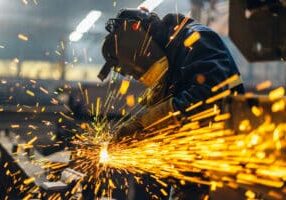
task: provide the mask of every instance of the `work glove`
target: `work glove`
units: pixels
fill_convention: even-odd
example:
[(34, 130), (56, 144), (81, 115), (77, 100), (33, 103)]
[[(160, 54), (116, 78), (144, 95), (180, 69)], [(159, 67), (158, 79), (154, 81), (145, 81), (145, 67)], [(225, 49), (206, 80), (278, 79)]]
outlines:
[(142, 114), (134, 119), (128, 124), (120, 129), (117, 134), (117, 139), (119, 139), (128, 136), (133, 136), (135, 133), (148, 132), (148, 130), (157, 130), (166, 127), (170, 125), (174, 125), (179, 124), (179, 122), (175, 114), (175, 110), (173, 104), (173, 98), (171, 98), (161, 103), (159, 103), (146, 109)]

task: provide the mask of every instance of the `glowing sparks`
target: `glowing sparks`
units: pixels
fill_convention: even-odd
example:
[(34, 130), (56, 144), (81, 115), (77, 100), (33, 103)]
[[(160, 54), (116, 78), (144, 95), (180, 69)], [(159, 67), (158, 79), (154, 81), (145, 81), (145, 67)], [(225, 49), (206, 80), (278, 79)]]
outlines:
[(126, 98), (126, 104), (130, 107), (136, 106), (135, 105), (135, 99), (134, 95), (128, 95)]
[(44, 89), (46, 88), (41, 87), (39, 88), (43, 93), (48, 94), (49, 94), (48, 90)]
[(28, 36), (21, 33), (19, 34), (18, 35), (18, 39), (22, 40), (23, 41), (28, 41), (29, 40)]
[(72, 121), (75, 119), (62, 112), (60, 112), (58, 113), (66, 119)]
[(206, 103), (209, 104), (214, 103), (214, 102), (224, 98), (230, 95), (231, 93), (231, 91), (229, 90), (225, 90), (227, 91), (221, 92), (221, 93), (210, 98), (206, 100)]
[(119, 92), (121, 95), (125, 95), (127, 93), (130, 83), (130, 81), (128, 80), (122, 80), (121, 85), (119, 91)]
[[(215, 182), (208, 182), (195, 177), (183, 175), (184, 172), (197, 169), (206, 170), (218, 178), (217, 172), (224, 172), (222, 179), (227, 176), (232, 177), (238, 173), (236, 177), (237, 181), (242, 183), (246, 181), (255, 184), (260, 184), (273, 187), (282, 187), (283, 182), (272, 178), (267, 179), (251, 173), (246, 173), (248, 167), (258, 171), (266, 164), (265, 160), (265, 154), (259, 158), (253, 157), (253, 152), (257, 151), (253, 147), (263, 144), (262, 135), (254, 134), (249, 139), (248, 134), (235, 136), (233, 131), (229, 130), (223, 130), (224, 126), (218, 126), (214, 125), (211, 127), (201, 127), (189, 132), (181, 131), (175, 133), (171, 130), (165, 134), (153, 136), (134, 143), (130, 141), (128, 143), (114, 144), (110, 144), (108, 153), (105, 146), (100, 152), (100, 157), (107, 166), (121, 170), (127, 170), (131, 173), (151, 173), (159, 179), (167, 177), (173, 177), (181, 180), (190, 181), (202, 184), (212, 184)], [(257, 166), (247, 164), (246, 169), (238, 164), (245, 161), (246, 158), (250, 164), (252, 162)], [(243, 138), (244, 151), (241, 151), (241, 145), (239, 144)], [(283, 173), (274, 173), (275, 176), (283, 177)], [(269, 144), (263, 148), (268, 148), (272, 145)], [(93, 155), (88, 153), (83, 156)], [(199, 159), (195, 158), (199, 155)], [(93, 159), (93, 157), (88, 158)]]
[(269, 93), (269, 97), (271, 101), (273, 101), (277, 100), (281, 98), (285, 95), (285, 89), (283, 87), (279, 87), (279, 88), (273, 90)]
[(188, 23), (189, 19), (188, 17), (185, 17), (182, 21), (177, 27), (174, 31), (174, 33), (170, 36), (169, 41), (166, 46), (169, 46), (170, 44), (177, 36), (186, 24)]
[(96, 103), (96, 116), (99, 116), (100, 110), (100, 98), (97, 98)]
[(215, 92), (222, 88), (226, 86), (229, 86), (229, 88), (232, 88), (242, 83), (239, 75), (236, 74), (232, 76), (224, 81), (223, 81), (217, 85), (215, 86), (211, 89), (213, 93), (214, 92)]
[(272, 82), (268, 80), (266, 81), (265, 81), (257, 85), (256, 88), (258, 91), (261, 91), (271, 87), (272, 86)]
[(20, 125), (18, 124), (13, 124), (12, 123), (11, 128), (16, 129), (16, 128), (20, 128)]
[(28, 185), (34, 182), (35, 180), (35, 178), (33, 177), (26, 179), (22, 182), (26, 185)]
[(25, 200), (29, 200), (34, 196), (32, 194), (28, 194), (22, 199)]
[(30, 91), (31, 90), (27, 90), (26, 93), (27, 94), (30, 96), (34, 97), (35, 96), (34, 92)]
[[(133, 174), (151, 174), (162, 187), (166, 187), (166, 183), (161, 183), (162, 178), (171, 177), (178, 179), (183, 183), (188, 182), (192, 182), (209, 185), (214, 189), (217, 187), (223, 187), (225, 182), (235, 188), (240, 184), (258, 184), (270, 187), (282, 187), (282, 182), (283, 173), (269, 173), (265, 178), (265, 173), (262, 169), (266, 168), (269, 164), (273, 164), (274, 158), (265, 153), (271, 149), (272, 151), (284, 149), (285, 144), (281, 142), (282, 132), (286, 130), (281, 124), (276, 125), (267, 120), (257, 128), (252, 127), (252, 119), (244, 119), (239, 122), (239, 133), (227, 128), (226, 121), (231, 120), (232, 115), (229, 113), (223, 113), (218, 106), (214, 105), (213, 107), (192, 115), (185, 120), (189, 121), (181, 127), (173, 125), (157, 130), (148, 129), (153, 127), (153, 125), (144, 129), (144, 131), (152, 130), (146, 138), (137, 139), (132, 137), (125, 139), (119, 143), (109, 143), (107, 151), (107, 145), (104, 143), (96, 154), (95, 149), (90, 149), (84, 146), (80, 146), (80, 153), (76, 160), (88, 160), (89, 163), (99, 163), (104, 164), (105, 169), (115, 169), (119, 171), (126, 171)], [(229, 95), (231, 90), (227, 90), (206, 100), (206, 103), (211, 104)], [(211, 178), (209, 182), (198, 177), (188, 176), (185, 172), (199, 172), (203, 174), (205, 173)], [(265, 114), (262, 108), (257, 106), (252, 106), (251, 111), (256, 117), (260, 117)], [(190, 106), (186, 111), (194, 111), (205, 103), (202, 101)], [(200, 126), (200, 122), (206, 119), (213, 119), (211, 123), (205, 126)], [(171, 114), (159, 120), (159, 122), (174, 116), (176, 114), (170, 113)], [(276, 168), (280, 168), (284, 166), (284, 162), (274, 164)], [(229, 85), (234, 79), (218, 86)], [(161, 188), (160, 190), (163, 195), (167, 195), (167, 192)], [(247, 191), (246, 196), (252, 196), (251, 192)], [(111, 188), (115, 186), (108, 181)], [(180, 111), (175, 116), (181, 116)], [(92, 167), (88, 168), (93, 172)], [(245, 161), (249, 164), (244, 165)]]
[(227, 114), (223, 114), (215, 116), (215, 121), (223, 121), (227, 120), (231, 118), (231, 114), (229, 113), (225, 113)]
[(109, 156), (107, 148), (109, 146), (106, 144), (104, 145), (103, 146), (100, 151), (99, 157), (100, 159), (99, 158), (99, 163), (105, 164), (106, 163), (109, 161)]
[(255, 106), (252, 106), (251, 110), (253, 114), (257, 117), (261, 116), (263, 113), (263, 108)]
[(242, 174), (242, 173), (237, 175), (238, 182), (244, 183), (248, 182), (249, 183), (256, 184), (260, 184), (271, 187), (280, 188), (284, 185), (283, 181), (275, 180), (270, 180), (262, 178), (259, 178), (254, 175), (250, 174)]
[[(127, 104), (119, 109), (125, 116), (129, 114), (127, 106), (135, 107), (135, 96), (127, 93), (131, 81), (123, 80), (118, 91), (117, 86), (108, 96), (108, 103), (103, 103), (104, 99), (98, 98), (89, 101), (87, 91), (80, 87), (85, 101), (91, 104), (91, 111), (94, 121), (90, 122), (77, 122), (70, 113), (62, 112), (57, 112), (61, 117), (57, 120), (61, 125), (66, 119), (82, 130), (70, 130), (75, 134), (71, 142), (76, 148), (69, 149), (72, 153), (72, 164), (62, 163), (55, 163), (44, 160), (33, 161), (49, 172), (47, 178), (53, 179), (60, 170), (70, 167), (86, 175), (89, 183), (94, 185), (94, 190), (96, 194), (106, 185), (102, 193), (111, 198), (113, 189), (118, 188), (128, 187), (128, 183), (119, 186), (111, 177), (113, 173), (128, 174), (136, 174), (136, 182), (141, 183), (140, 174), (149, 174), (160, 186), (159, 190), (162, 195), (167, 196), (169, 182), (164, 178), (173, 178), (179, 180), (182, 185), (192, 182), (211, 186), (211, 190), (227, 185), (235, 189), (242, 185), (261, 185), (273, 188), (282, 188), (286, 177), (286, 164), (281, 155), (286, 148), (285, 137), (286, 127), (285, 122), (272, 122), (272, 118), (267, 114), (268, 110), (257, 105), (251, 107), (252, 116), (261, 119), (260, 124), (253, 124), (255, 120), (245, 117), (238, 122), (238, 130), (228, 126), (229, 121), (236, 113), (226, 113), (218, 106), (212, 104), (232, 94), (230, 90), (226, 90), (206, 100), (192, 104), (184, 111), (188, 112), (193, 111), (192, 115), (188, 116), (179, 111), (172, 113), (160, 119), (144, 129), (137, 135), (124, 138), (120, 142), (115, 142), (111, 139), (111, 135), (116, 128), (107, 120), (105, 115), (101, 118), (101, 111), (113, 106), (109, 101), (121, 99)], [(281, 87), (272, 91), (269, 95), (272, 105), (269, 111), (275, 113), (285, 110), (284, 89)], [(230, 86), (239, 80), (239, 76), (234, 76), (214, 87), (212, 91), (218, 91), (226, 86)], [(23, 149), (30, 149), (36, 146), (37, 137), (33, 135), (29, 141), (19, 146)], [(178, 118), (179, 124), (169, 124), (160, 128), (153, 128), (158, 124), (171, 118)], [(82, 178), (76, 184), (66, 195), (76, 193), (88, 185), (82, 185)], [(24, 186), (28, 186), (37, 180), (33, 177), (22, 180)], [(244, 195), (250, 199), (255, 196), (255, 192), (247, 190)], [(8, 169), (8, 163), (4, 163), (6, 174), (13, 176), (13, 172)], [(38, 130), (38, 126), (30, 124), (28, 128), (32, 130)], [(51, 97), (51, 103), (58, 105), (60, 101)], [(36, 107), (43, 112), (47, 110), (37, 103)], [(205, 104), (209, 104), (207, 109), (197, 110)], [(20, 124), (11, 124), (11, 128), (20, 128)], [(55, 140), (56, 134), (49, 133), (50, 139)], [(27, 95), (36, 96), (33, 92), (26, 90)], [(47, 90), (39, 87), (44, 94), (50, 94)], [(42, 121), (45, 125), (50, 126), (52, 122)], [(60, 198), (57, 194), (53, 194), (52, 199)], [(29, 80), (34, 86), (38, 83), (33, 80)], [(28, 194), (25, 198), (30, 199), (33, 195)], [(193, 172), (201, 176), (192, 176)], [(32, 136), (32, 131), (26, 134)], [(272, 192), (274, 196), (278, 194)]]
[(255, 194), (253, 191), (249, 190), (248, 189), (245, 193), (245, 196), (251, 199), (254, 199), (256, 195)]
[(276, 113), (274, 112), (284, 111), (285, 109), (285, 105), (286, 107), (285, 103), (286, 104), (284, 99), (282, 99), (276, 102), (272, 105), (272, 112), (273, 112)]
[(35, 137), (31, 139), (28, 143), (30, 145), (32, 145), (38, 138), (36, 135)]
[(203, 106), (203, 101), (201, 101), (197, 103), (192, 105), (188, 108), (187, 107), (186, 112), (192, 111), (193, 110), (201, 106), (202, 104)]
[(241, 121), (239, 125), (239, 130), (242, 131), (250, 131), (251, 129), (251, 124), (249, 120), (248, 119), (244, 119), (246, 120)]

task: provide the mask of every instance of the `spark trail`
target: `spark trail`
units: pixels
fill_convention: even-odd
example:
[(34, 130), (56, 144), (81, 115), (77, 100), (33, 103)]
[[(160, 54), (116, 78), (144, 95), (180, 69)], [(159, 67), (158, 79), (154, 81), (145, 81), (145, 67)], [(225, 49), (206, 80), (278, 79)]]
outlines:
[[(87, 148), (81, 146), (77, 159), (91, 163), (98, 163), (97, 167), (102, 166), (106, 169), (112, 169), (133, 174), (150, 174), (160, 184), (162, 188), (167, 187), (167, 183), (163, 181), (170, 177), (181, 181), (182, 185), (188, 182), (209, 185), (213, 188), (227, 186), (234, 188), (241, 186), (248, 187), (260, 185), (269, 188), (274, 188), (279, 189), (283, 197), (283, 189), (286, 178), (286, 161), (283, 155), (286, 145), (286, 121), (278, 122), (273, 121), (270, 115), (284, 110), (285, 99), (283, 99), (284, 89), (281, 87), (270, 92), (268, 99), (273, 102), (271, 113), (264, 113), (262, 108), (254, 106), (249, 110), (256, 116), (265, 115), (263, 120), (258, 127), (251, 127), (250, 121), (254, 119), (241, 119), (238, 126), (238, 130), (229, 127), (229, 121), (234, 113), (224, 113), (215, 105), (211, 108), (196, 114), (189, 117), (187, 122), (182, 125), (172, 125), (152, 131), (148, 130), (143, 131), (134, 135), (135, 137), (125, 138), (119, 143), (110, 142), (109, 145), (104, 147), (104, 151), (95, 152), (94, 148)], [(209, 99), (204, 102), (214, 102), (230, 95), (223, 92)], [(191, 106), (186, 110), (190, 110), (201, 106), (204, 103), (199, 103)], [(208, 119), (208, 125), (201, 127), (200, 122)], [(90, 171), (94, 171), (99, 170), (90, 165), (86, 165)], [(178, 115), (178, 113), (170, 113), (170, 116)], [(163, 121), (158, 122), (154, 122), (154, 126)], [(162, 193), (167, 194), (164, 189)], [(279, 104), (281, 106), (273, 106)], [(276, 107), (280, 107), (277, 111)]]

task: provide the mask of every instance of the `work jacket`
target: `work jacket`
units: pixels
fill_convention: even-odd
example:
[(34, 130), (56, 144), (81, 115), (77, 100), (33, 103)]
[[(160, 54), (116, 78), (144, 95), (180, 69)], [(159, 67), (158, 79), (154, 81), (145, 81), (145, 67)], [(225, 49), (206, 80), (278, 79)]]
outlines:
[[(192, 110), (192, 114), (186, 111), (187, 108), (196, 103), (202, 101), (203, 105), (207, 99), (217, 94), (229, 89), (234, 93), (244, 93), (244, 89), (240, 78), (240, 74), (238, 68), (233, 59), (228, 49), (218, 34), (206, 26), (189, 19), (182, 27), (182, 23), (185, 18), (181, 15), (168, 14), (163, 20), (167, 27), (165, 35), (161, 37), (163, 41), (157, 43), (162, 45), (169, 61), (169, 68), (165, 75), (146, 97), (144, 103), (147, 108), (143, 113), (132, 122), (130, 127), (120, 131), (126, 135), (133, 133), (137, 129), (141, 130), (151, 125), (155, 122), (170, 114), (179, 111), (181, 116), (194, 114), (198, 110)], [(213, 87), (235, 75), (239, 76), (233, 85), (226, 85), (214, 92), (212, 90)], [(190, 46), (186, 46), (186, 40), (194, 34), (199, 35), (199, 39), (194, 41)], [(201, 109), (211, 106), (212, 105), (204, 105)], [(175, 29), (181, 25), (180, 30)]]
[[(192, 20), (188, 20), (188, 21), (179, 32), (174, 39), (162, 44), (165, 44), (165, 50), (169, 63), (169, 69), (164, 77), (154, 89), (146, 102), (148, 108), (143, 117), (143, 126), (145, 127), (156, 120), (166, 115), (170, 112), (182, 111), (180, 112), (187, 115), (186, 109), (191, 105), (201, 101), (204, 101), (211, 97), (228, 89), (229, 89), (233, 92), (244, 93), (244, 89), (240, 78), (240, 74), (238, 68), (233, 59), (229, 51), (219, 35), (209, 28)], [(233, 84), (226, 85), (214, 92), (211, 89), (234, 75), (238, 77)], [(178, 24), (174, 19), (173, 23), (168, 21), (168, 38), (171, 38), (174, 34), (174, 29)], [(190, 46), (186, 46), (186, 40), (195, 34), (198, 35), (193, 38), (200, 36), (198, 40), (193, 39), (194, 43)], [(171, 15), (164, 17), (172, 20)], [(175, 14), (173, 17), (177, 17)]]

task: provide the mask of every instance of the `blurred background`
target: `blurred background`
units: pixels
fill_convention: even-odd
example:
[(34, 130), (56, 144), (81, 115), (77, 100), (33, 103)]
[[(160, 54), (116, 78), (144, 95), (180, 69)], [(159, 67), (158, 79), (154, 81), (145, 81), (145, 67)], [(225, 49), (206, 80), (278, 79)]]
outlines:
[[(91, 83), (99, 83), (97, 76), (98, 72), (103, 61), (101, 54), (101, 45), (104, 39), (106, 32), (104, 28), (106, 20), (111, 17), (115, 17), (118, 10), (125, 8), (137, 7), (143, 1), (139, 0), (83, 0), (79, 1), (59, 0), (54, 1), (40, 0), (18, 0), (12, 1), (4, 0), (0, 0), (0, 79), (37, 79), (49, 81), (49, 87), (59, 83), (58, 80), (65, 81), (79, 81)], [(191, 15), (202, 23), (207, 24), (220, 33), (229, 47), (237, 62), (247, 87), (251, 88), (261, 81), (271, 80), (274, 86), (284, 84), (286, 73), (285, 62), (274, 62), (252, 63), (247, 62), (228, 37), (228, 17), (229, 5), (227, 0), (207, 0), (203, 1), (193, 0), (191, 7), (188, 0), (160, 0), (158, 5), (154, 4), (154, 11), (163, 16), (168, 13), (179, 13), (188, 14), (192, 10)], [(87, 24), (83, 24), (79, 27), (80, 23), (84, 21), (87, 18)], [(84, 29), (77, 32), (77, 28)]]

